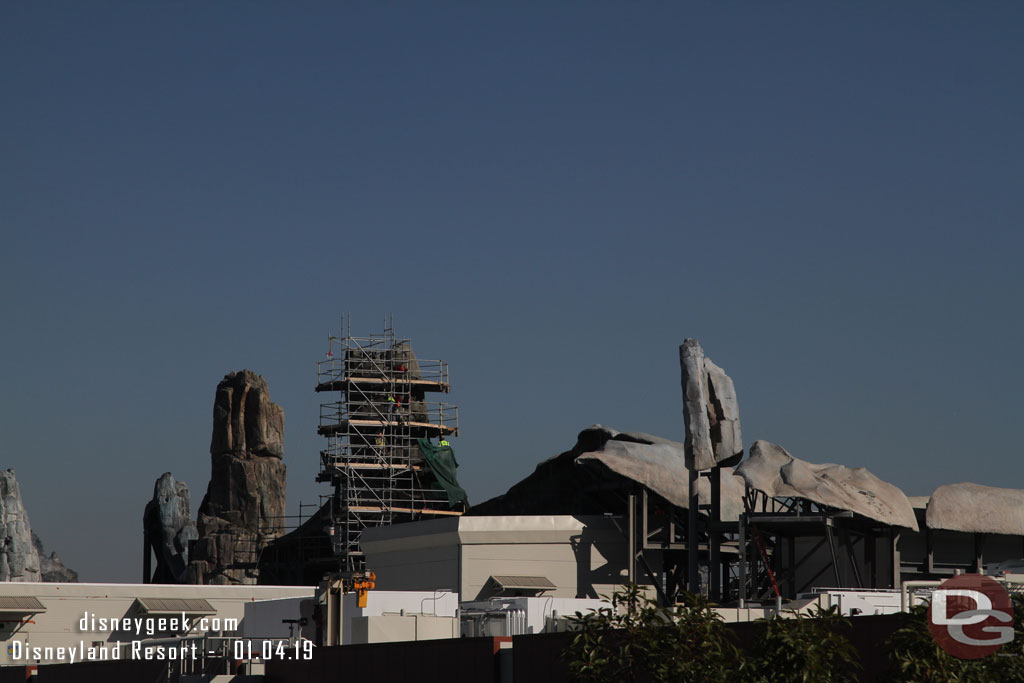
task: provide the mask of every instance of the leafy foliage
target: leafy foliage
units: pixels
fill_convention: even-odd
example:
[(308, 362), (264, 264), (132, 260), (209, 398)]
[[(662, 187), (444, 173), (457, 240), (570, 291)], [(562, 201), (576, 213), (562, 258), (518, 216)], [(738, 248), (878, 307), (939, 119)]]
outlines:
[(693, 682), (739, 681), (761, 683), (804, 681), (818, 683), (838, 683), (854, 680), (853, 670), (858, 666), (856, 652), (842, 631), (851, 627), (848, 621), (836, 609), (820, 610), (810, 616), (795, 614), (790, 618), (774, 618), (766, 621), (763, 635), (746, 656), (735, 646), (721, 618), (706, 599), (698, 595), (684, 594), (682, 603), (670, 609), (660, 607), (635, 585), (627, 585), (611, 597), (611, 606), (587, 615), (577, 614), (573, 620), (578, 631), (565, 654), (573, 679), (583, 682)]
[(736, 680), (738, 654), (720, 617), (704, 597), (688, 595), (682, 604), (670, 609), (661, 608), (634, 584), (628, 584), (610, 598), (612, 606), (584, 616), (578, 612), (573, 620), (578, 631), (566, 653), (571, 674), (577, 681), (592, 682), (618, 681), (627, 682), (722, 682)]
[(927, 622), (928, 604), (915, 605), (911, 610), (906, 625), (894, 633), (887, 643), (892, 666), (890, 680), (899, 683), (988, 683), (992, 681), (1011, 681), (1024, 682), (1024, 596), (1016, 593), (1013, 597), (1015, 640), (1004, 646), (994, 655), (975, 660), (960, 659), (949, 654), (940, 648), (929, 632)]
[[(835, 608), (765, 620), (763, 634), (744, 655), (735, 645), (722, 620), (706, 599), (686, 593), (683, 603), (670, 609), (660, 607), (635, 585), (627, 585), (611, 597), (611, 607), (573, 618), (577, 632), (565, 654), (573, 679), (583, 682), (699, 682), (740, 681), (747, 683), (843, 683), (856, 680), (857, 653), (844, 632), (852, 626)], [(1013, 595), (1015, 639), (994, 655), (977, 660), (963, 660), (947, 654), (936, 643), (927, 628), (927, 604), (913, 607), (905, 623), (886, 643), (891, 663), (888, 680), (894, 683), (989, 683), (993, 681), (1024, 683), (1024, 594)]]
[(859, 666), (856, 650), (842, 631), (851, 628), (849, 620), (841, 616), (837, 607), (826, 609), (818, 608), (809, 616), (794, 612), (789, 618), (773, 618), (766, 621), (764, 633), (748, 654), (743, 680), (753, 683), (786, 683), (800, 681), (810, 683), (836, 683), (856, 680), (855, 671)]

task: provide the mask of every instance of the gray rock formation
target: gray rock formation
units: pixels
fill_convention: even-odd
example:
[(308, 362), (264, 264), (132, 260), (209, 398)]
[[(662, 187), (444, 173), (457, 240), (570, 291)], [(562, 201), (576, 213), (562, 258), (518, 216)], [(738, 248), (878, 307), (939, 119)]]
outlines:
[[(510, 488), (506, 493), (471, 507), (467, 515), (560, 515), (625, 513), (624, 497), (614, 484), (631, 480), (651, 490), (673, 505), (688, 509), (689, 472), (685, 465), (684, 444), (639, 432), (622, 432), (600, 425), (594, 425), (581, 431), (573, 448), (539, 464), (534, 473)], [(723, 520), (735, 521), (743, 510), (744, 483), (726, 466), (721, 476), (721, 512)], [(708, 478), (703, 477), (697, 482), (699, 504), (711, 503), (711, 485)]]
[[(589, 430), (603, 430), (609, 435), (600, 448), (581, 454), (576, 460), (577, 464), (587, 464), (599, 462), (613, 472), (637, 482), (666, 499), (670, 503), (683, 509), (689, 509), (689, 470), (685, 467), (684, 444), (643, 433), (620, 433), (613, 429), (595, 425)], [(725, 468), (721, 478), (721, 520), (736, 521), (743, 510), (744, 482), (738, 477), (732, 475), (730, 468)], [(697, 481), (698, 501), (700, 505), (711, 504), (711, 484), (708, 478), (702, 477)]]
[(976, 533), (987, 533), (1019, 536), (1024, 535), (1024, 490), (991, 487), (970, 483), (958, 483), (941, 486), (934, 491), (927, 504), (926, 523), (929, 528)]
[(176, 481), (169, 471), (156, 480), (153, 497), (146, 505), (143, 522), (147, 548), (152, 550), (156, 558), (156, 568), (149, 580), (153, 583), (175, 584), (188, 583), (188, 572), (190, 545), (198, 539), (198, 530), (191, 517), (189, 489), (185, 483)]
[(680, 347), (681, 380), (683, 395), (683, 409), (688, 456), (692, 458), (692, 463), (686, 463), (699, 470), (708, 469), (720, 464), (732, 465), (739, 461), (743, 451), (738, 403), (733, 382), (723, 370), (706, 357), (698, 341), (694, 339), (686, 339)]
[(66, 566), (55, 551), (47, 556), (42, 541), (33, 530), (31, 534), (33, 544), (40, 559), (41, 581), (46, 582), (73, 583), (78, 582), (78, 573)]
[(227, 584), (257, 584), (259, 553), (265, 545), (282, 534), (285, 509), (285, 466), (283, 462), (284, 413), (281, 407), (271, 402), (265, 378), (247, 370), (228, 374), (217, 388), (214, 409), (214, 426), (211, 444), (212, 472), (208, 490), (199, 508), (198, 519), (199, 536), (190, 565), (189, 580), (194, 583)]
[(271, 402), (266, 381), (263, 377), (248, 370), (228, 374), (218, 385), (215, 398), (211, 447), (211, 454), (236, 454), (254, 457), (283, 457), (284, 412), (281, 407)]
[(34, 544), (29, 519), (22, 500), (19, 486), (13, 468), (0, 472), (0, 522), (3, 528), (3, 544), (0, 550), (0, 581), (9, 582), (37, 582), (41, 580), (40, 559)]
[(888, 525), (901, 526), (917, 531), (918, 527), (915, 514), (909, 500), (899, 488), (878, 478), (865, 468), (849, 468), (842, 465), (811, 463), (795, 458), (779, 445), (758, 439), (751, 447), (749, 457), (735, 471), (749, 486), (770, 496), (784, 498), (797, 497), (842, 510), (848, 510)]

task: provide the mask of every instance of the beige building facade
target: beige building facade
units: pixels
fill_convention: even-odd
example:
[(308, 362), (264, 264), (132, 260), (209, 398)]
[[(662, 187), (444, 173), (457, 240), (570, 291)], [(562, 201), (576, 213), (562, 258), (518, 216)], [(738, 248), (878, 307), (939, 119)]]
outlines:
[[(146, 642), (189, 635), (243, 636), (245, 605), (257, 601), (284, 598), (314, 598), (315, 587), (271, 586), (217, 586), (149, 584), (27, 583), (0, 583), (0, 665), (61, 663), (106, 659), (146, 658)], [(171, 654), (166, 651), (149, 653), (154, 658)], [(175, 652), (175, 659), (184, 654)]]
[(626, 580), (627, 541), (612, 519), (598, 516), (542, 515), (538, 516), (464, 516), (367, 529), (360, 538), (368, 569), (376, 574), (377, 588), (385, 590), (448, 590), (461, 594), (463, 601), (484, 600), (497, 595), (533, 595), (525, 584), (521, 593), (500, 584), (502, 577), (515, 577), (535, 581), (545, 578), (552, 586), (542, 590), (543, 595), (562, 598), (593, 598), (610, 594)]

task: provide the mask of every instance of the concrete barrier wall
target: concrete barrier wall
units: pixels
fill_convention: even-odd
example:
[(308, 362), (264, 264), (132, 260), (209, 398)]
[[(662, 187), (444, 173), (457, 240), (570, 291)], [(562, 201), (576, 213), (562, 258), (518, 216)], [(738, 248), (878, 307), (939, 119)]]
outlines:
[(72, 664), (41, 665), (34, 680), (38, 683), (109, 683), (122, 681), (136, 683), (167, 683), (168, 666), (166, 662), (133, 660), (118, 660), (120, 661), (84, 662)]
[(459, 639), (338, 646), (314, 649), (314, 659), (307, 661), (270, 660), (266, 664), (266, 683), (334, 683), (342, 681), (413, 681), (417, 683), (497, 683), (496, 638), (467, 638)]

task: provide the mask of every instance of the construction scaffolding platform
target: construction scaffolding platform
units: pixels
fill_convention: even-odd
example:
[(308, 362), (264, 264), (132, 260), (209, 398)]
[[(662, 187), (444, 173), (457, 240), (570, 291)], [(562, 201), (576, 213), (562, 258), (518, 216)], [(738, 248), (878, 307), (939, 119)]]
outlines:
[(386, 321), (383, 333), (362, 337), (353, 336), (347, 315), (342, 336), (330, 336), (327, 358), (317, 363), (317, 392), (334, 395), (334, 400), (321, 403), (318, 433), (327, 438), (327, 446), (320, 452), (321, 466), (317, 481), (332, 483), (328, 532), (342, 571), (355, 572), (364, 570), (359, 540), (365, 528), (448, 515), (461, 515), (465, 506), (461, 501), (455, 503), (426, 457), (424, 449), (447, 448), (447, 438), (458, 436), (458, 413), (455, 405), (425, 400), (429, 394), (448, 393), (451, 389), (447, 362), (417, 359), (409, 339), (396, 338), (391, 321)]

